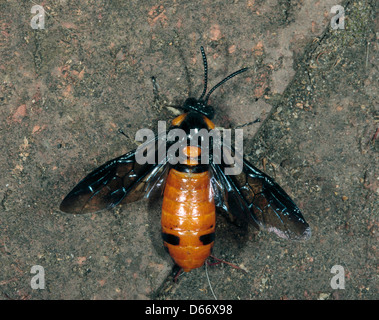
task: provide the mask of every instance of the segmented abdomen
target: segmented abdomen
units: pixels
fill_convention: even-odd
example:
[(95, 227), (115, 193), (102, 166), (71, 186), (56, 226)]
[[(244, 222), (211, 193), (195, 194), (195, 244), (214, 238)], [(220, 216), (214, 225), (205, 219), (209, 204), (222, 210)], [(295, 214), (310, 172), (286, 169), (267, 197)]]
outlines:
[(210, 254), (214, 243), (215, 221), (215, 206), (212, 188), (211, 189), (210, 175), (208, 171), (199, 173), (183, 172), (171, 169), (167, 177), (163, 200), (161, 224), (164, 243), (175, 262), (187, 272), (191, 270), (202, 266), (207, 258)]

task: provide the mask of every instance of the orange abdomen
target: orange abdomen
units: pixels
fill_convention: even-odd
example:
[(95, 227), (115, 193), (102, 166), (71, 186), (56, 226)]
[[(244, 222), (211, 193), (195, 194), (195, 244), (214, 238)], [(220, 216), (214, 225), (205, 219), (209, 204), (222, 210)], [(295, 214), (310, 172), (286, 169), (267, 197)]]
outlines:
[(191, 270), (202, 266), (210, 254), (214, 243), (215, 221), (215, 206), (209, 171), (194, 173), (181, 172), (174, 169), (171, 169), (167, 177), (163, 200), (161, 224), (164, 243), (175, 262), (187, 272)]

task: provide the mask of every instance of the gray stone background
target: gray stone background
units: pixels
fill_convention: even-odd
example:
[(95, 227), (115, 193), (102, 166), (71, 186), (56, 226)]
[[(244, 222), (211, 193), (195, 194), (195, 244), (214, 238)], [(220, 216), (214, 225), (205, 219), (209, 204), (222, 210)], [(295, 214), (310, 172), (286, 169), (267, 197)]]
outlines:
[[(59, 212), (59, 203), (78, 181), (99, 165), (136, 147), (134, 136), (139, 128), (156, 128), (158, 120), (170, 120), (174, 116), (169, 106), (181, 104), (189, 95), (198, 96), (202, 89), (202, 63), (199, 47), (203, 45), (208, 56), (210, 86), (238, 68), (251, 67), (248, 72), (229, 82), (213, 94), (210, 102), (216, 109), (215, 123), (222, 127), (235, 127), (260, 118), (262, 122), (244, 127), (245, 154), (251, 162), (274, 178), (296, 201), (313, 230), (312, 238), (305, 243), (287, 242), (269, 234), (252, 229), (246, 234), (219, 215), (214, 255), (247, 269), (245, 274), (226, 265), (208, 267), (209, 280), (218, 299), (377, 299), (377, 289), (378, 165), (378, 53), (377, 32), (379, 23), (375, 1), (284, 1), (280, 0), (212, 1), (61, 1), (41, 1), (45, 11), (45, 28), (37, 31), (31, 27), (33, 1), (0, 1), (0, 102), (2, 150), (0, 157), (0, 299), (213, 299), (204, 267), (184, 274), (176, 285), (171, 278), (172, 260), (162, 249), (159, 208), (147, 200), (99, 213), (75, 216)], [(45, 290), (31, 289), (31, 268), (35, 265), (43, 266), (45, 273)], [(344, 29), (333, 30), (331, 7), (341, 4), (345, 11)], [(345, 289), (332, 289), (333, 265), (341, 265), (345, 272)], [(160, 104), (154, 103), (150, 76), (156, 76), (162, 100)], [(127, 133), (127, 139), (116, 132), (120, 127)]]

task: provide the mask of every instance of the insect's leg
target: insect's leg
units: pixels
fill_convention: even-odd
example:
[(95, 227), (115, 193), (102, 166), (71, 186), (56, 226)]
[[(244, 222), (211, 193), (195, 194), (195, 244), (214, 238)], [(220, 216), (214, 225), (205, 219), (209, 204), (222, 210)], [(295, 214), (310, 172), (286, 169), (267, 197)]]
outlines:
[(121, 128), (119, 128), (118, 133), (122, 134), (124, 136), (129, 139), (129, 138)]
[(216, 265), (222, 263), (226, 264), (236, 269), (243, 271), (244, 273), (248, 273), (244, 269), (236, 265), (229, 262), (215, 257), (216, 256), (210, 255), (209, 257), (217, 261), (217, 262), (214, 263), (210, 263), (208, 259), (207, 261), (208, 265)]
[(151, 79), (153, 86), (154, 103), (155, 105), (159, 101), (159, 97), (158, 86), (156, 79), (153, 75), (151, 78)]
[(237, 125), (234, 129), (240, 128), (244, 128), (243, 127), (251, 125), (256, 123), (261, 122), (260, 118), (258, 118), (253, 121), (249, 122), (239, 125)]
[(176, 284), (178, 281), (179, 276), (183, 274), (183, 268), (182, 268), (176, 264), (175, 264), (173, 268), (173, 280)]
[(159, 111), (164, 107), (166, 108), (175, 115), (178, 115), (182, 113), (182, 112), (178, 110), (180, 108), (175, 106), (170, 106), (164, 96), (163, 99), (159, 93), (159, 86), (155, 77), (153, 75), (151, 78), (153, 86), (154, 103), (154, 107)]
[(212, 263), (209, 261), (209, 259), (206, 260), (207, 265), (212, 266), (216, 265), (221, 264), (221, 261), (217, 261)]
[[(261, 122), (260, 118), (258, 118), (253, 121), (249, 122), (239, 125), (236, 126), (229, 129), (233, 130), (254, 124), (260, 122)], [(217, 127), (215, 128), (221, 131), (227, 129), (223, 127)]]
[[(160, 100), (158, 86), (156, 79), (153, 75), (151, 78), (151, 79), (153, 86), (154, 104), (154, 106), (158, 109), (160, 109)], [(119, 129), (118, 132), (123, 135), (129, 139), (129, 138), (122, 129)]]
[(118, 133), (122, 135), (128, 139), (129, 141), (133, 142), (134, 140), (129, 137), (120, 127), (118, 130)]
[(153, 75), (151, 78), (151, 79), (153, 87), (153, 97), (154, 95), (153, 101), (153, 105), (155, 109), (160, 110), (162, 107), (163, 103), (161, 100), (159, 93), (159, 87), (156, 79)]

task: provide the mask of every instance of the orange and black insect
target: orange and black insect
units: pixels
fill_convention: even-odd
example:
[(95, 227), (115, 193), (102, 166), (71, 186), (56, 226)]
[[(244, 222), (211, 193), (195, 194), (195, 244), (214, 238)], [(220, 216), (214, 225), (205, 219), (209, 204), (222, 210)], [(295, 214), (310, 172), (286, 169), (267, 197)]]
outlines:
[[(262, 228), (275, 233), (282, 238), (293, 240), (307, 240), (311, 234), (310, 228), (296, 204), (274, 180), (256, 168), (244, 159), (241, 173), (234, 175), (226, 175), (224, 169), (229, 166), (223, 160), (215, 162), (213, 158), (209, 158), (209, 163), (201, 163), (200, 156), (203, 151), (200, 144), (190, 143), (181, 150), (185, 160), (174, 165), (170, 164), (167, 157), (162, 161), (153, 164), (147, 163), (140, 165), (136, 160), (136, 150), (109, 161), (93, 171), (86, 177), (65, 197), (60, 206), (61, 211), (71, 213), (89, 213), (112, 208), (121, 203), (129, 203), (148, 197), (156, 190), (162, 190), (163, 198), (161, 223), (163, 243), (176, 264), (185, 271), (201, 267), (210, 255), (215, 239), (216, 209), (224, 210), (240, 220), (253, 223), (257, 228)], [(248, 69), (244, 68), (233, 73), (214, 86), (207, 94), (207, 62), (204, 50), (201, 46), (204, 68), (204, 89), (199, 99), (189, 97), (181, 107), (185, 112), (173, 120), (170, 127), (185, 130), (187, 142), (192, 142), (191, 129), (199, 130), (204, 129), (210, 131), (216, 127), (212, 121), (214, 110), (207, 102), (213, 91), (228, 80)], [(157, 145), (155, 157), (158, 158), (159, 148), (159, 137), (149, 143)], [(224, 149), (232, 154), (235, 150), (231, 147)]]

